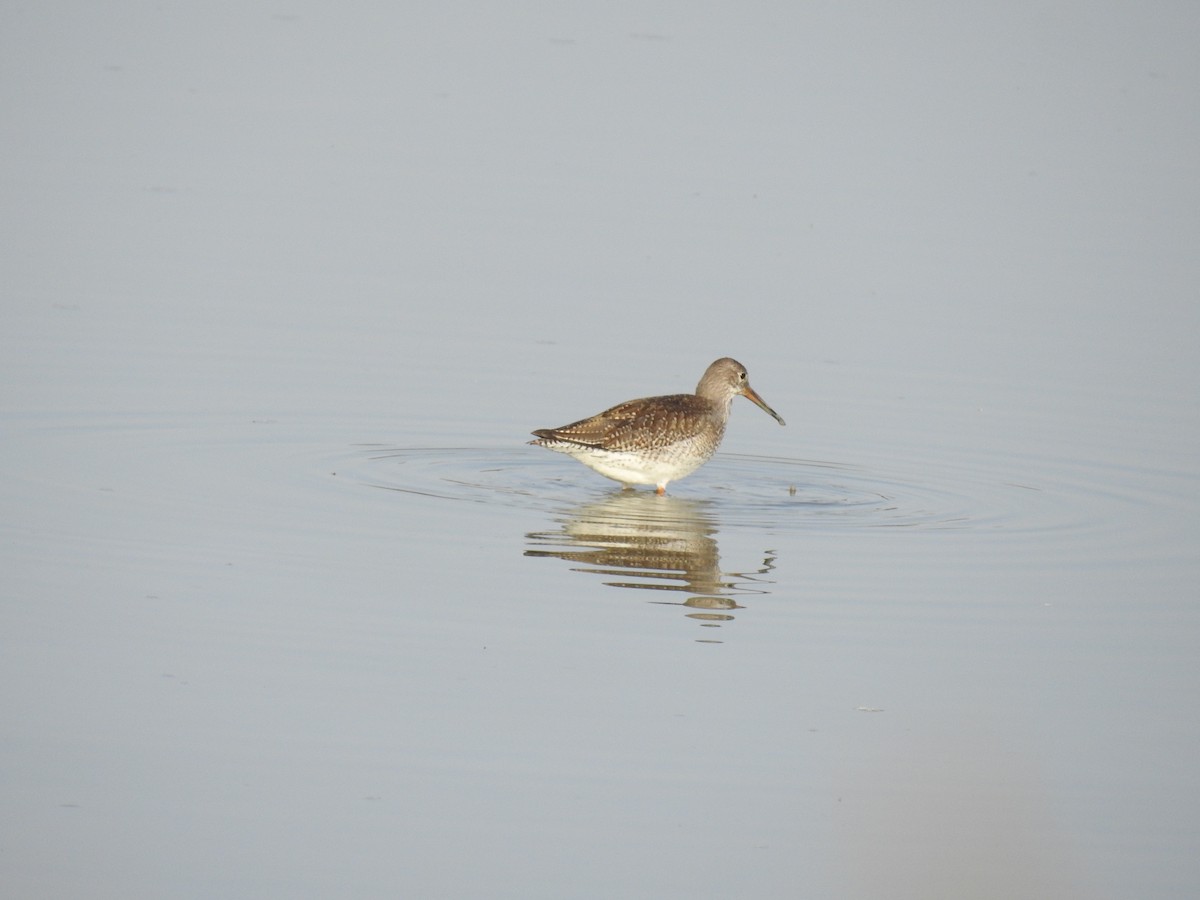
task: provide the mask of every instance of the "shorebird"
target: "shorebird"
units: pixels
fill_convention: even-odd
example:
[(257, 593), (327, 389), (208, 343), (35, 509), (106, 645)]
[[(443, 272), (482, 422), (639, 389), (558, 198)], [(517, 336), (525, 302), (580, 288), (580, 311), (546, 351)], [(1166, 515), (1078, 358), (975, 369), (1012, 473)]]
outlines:
[(601, 475), (622, 483), (627, 488), (637, 484), (655, 484), (658, 495), (665, 493), (666, 485), (695, 471), (712, 457), (723, 437), (734, 397), (740, 393), (784, 425), (784, 420), (750, 387), (746, 368), (728, 356), (712, 363), (702, 376), (694, 394), (678, 394), (629, 400), (591, 417), (561, 427), (532, 431), (537, 438), (529, 443), (571, 456)]

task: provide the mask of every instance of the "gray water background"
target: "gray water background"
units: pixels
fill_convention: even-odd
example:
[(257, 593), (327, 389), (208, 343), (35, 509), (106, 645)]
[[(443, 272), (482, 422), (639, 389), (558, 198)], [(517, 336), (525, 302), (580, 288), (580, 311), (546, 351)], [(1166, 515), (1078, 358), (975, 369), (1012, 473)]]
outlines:
[[(1190, 4), (500, 4), (120, 4), (6, 5), (0, 35), (2, 293), (0, 451), (0, 887), (10, 897), (1181, 897), (1200, 889), (1198, 725), (1200, 138), (1200, 11)], [(721, 455), (661, 498), (626, 494), (571, 460), (524, 445), (529, 429), (562, 424), (629, 397), (689, 390), (712, 358), (737, 356), (786, 429), (739, 399)]]

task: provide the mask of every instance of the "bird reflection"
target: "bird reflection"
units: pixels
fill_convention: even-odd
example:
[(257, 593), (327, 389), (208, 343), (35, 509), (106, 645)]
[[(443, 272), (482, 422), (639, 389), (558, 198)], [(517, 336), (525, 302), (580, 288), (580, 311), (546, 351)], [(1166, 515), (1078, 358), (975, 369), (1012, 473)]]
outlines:
[(767, 557), (756, 571), (745, 573), (721, 573), (715, 523), (711, 502), (633, 491), (616, 491), (599, 501), (574, 508), (561, 518), (559, 530), (528, 533), (527, 538), (536, 549), (526, 550), (525, 556), (559, 558), (579, 565), (574, 571), (613, 577), (604, 583), (614, 587), (683, 593), (691, 596), (681, 600), (657, 600), (651, 602), (674, 603), (694, 609), (687, 615), (712, 626), (734, 618), (728, 611), (741, 608), (734, 595), (765, 592), (766, 581), (760, 578), (773, 568), (774, 557)]

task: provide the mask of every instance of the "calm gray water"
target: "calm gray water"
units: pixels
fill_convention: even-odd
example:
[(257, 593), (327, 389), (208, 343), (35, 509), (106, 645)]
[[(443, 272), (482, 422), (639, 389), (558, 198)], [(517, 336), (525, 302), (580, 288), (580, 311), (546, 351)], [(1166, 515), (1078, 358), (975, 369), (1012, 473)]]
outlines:
[[(949, 10), (941, 4), (680, 9), (654, 2), (597, 9), (264, 5), (189, 8), (131, 3), (9, 9), (0, 32), (0, 132), (4, 139), (0, 570), (0, 886), (11, 897), (1185, 897), (1200, 889), (1197, 690), (1200, 686), (1200, 388), (1198, 11), (1170, 3)], [(530, 429), (558, 425), (636, 396), (690, 390), (708, 362), (735, 355), (787, 428), (739, 399), (719, 457), (662, 496), (621, 490), (573, 461), (525, 444)]]

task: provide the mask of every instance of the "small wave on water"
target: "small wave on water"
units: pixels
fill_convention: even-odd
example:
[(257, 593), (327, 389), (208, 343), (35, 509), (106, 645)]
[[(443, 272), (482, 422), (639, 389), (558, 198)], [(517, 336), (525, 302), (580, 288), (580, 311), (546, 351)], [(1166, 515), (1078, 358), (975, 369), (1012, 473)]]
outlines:
[[(1079, 460), (979, 454), (912, 460), (898, 453), (859, 463), (720, 453), (694, 475), (670, 485), (666, 496), (658, 497), (650, 487), (625, 490), (574, 462), (530, 448), (436, 448), (357, 445), (340, 464), (344, 476), (375, 488), (448, 501), (539, 512), (560, 519), (599, 504), (609, 506), (608, 519), (680, 519), (702, 515), (722, 531), (814, 534), (881, 533), (890, 529), (1029, 543), (1031, 557), (1055, 554), (1057, 560), (1111, 561), (1115, 558), (1134, 559), (1157, 552), (1196, 492), (1196, 478), (1189, 474)], [(1133, 540), (1127, 525), (1136, 518), (1141, 526)]]
[(342, 471), (372, 487), (457, 502), (492, 504), (551, 513), (608, 496), (648, 496), (661, 506), (683, 500), (703, 503), (705, 509), (718, 516), (722, 527), (780, 530), (908, 528), (962, 531), (984, 529), (1049, 527), (1045, 515), (1029, 516), (1043, 488), (1006, 479), (1003, 474), (939, 467), (936, 479), (899, 469), (827, 461), (722, 453), (685, 481), (671, 484), (665, 497), (657, 497), (651, 487), (627, 491), (570, 461), (510, 448), (402, 448), (360, 444), (356, 462), (347, 459)]

